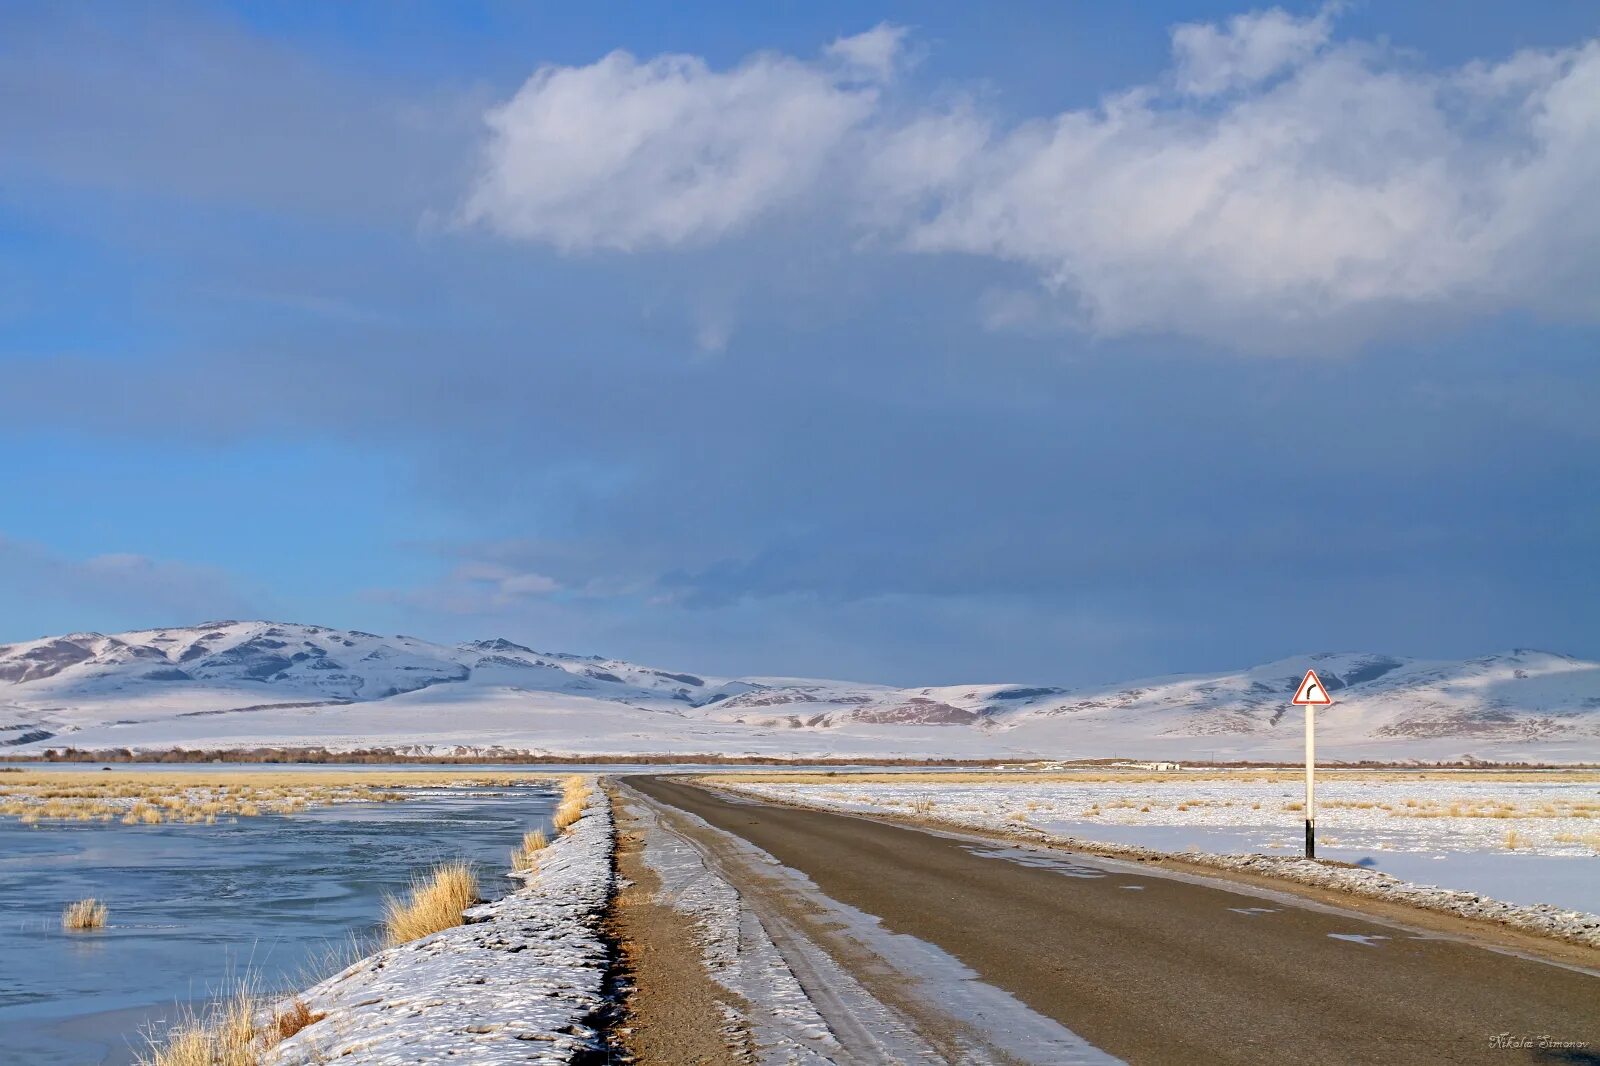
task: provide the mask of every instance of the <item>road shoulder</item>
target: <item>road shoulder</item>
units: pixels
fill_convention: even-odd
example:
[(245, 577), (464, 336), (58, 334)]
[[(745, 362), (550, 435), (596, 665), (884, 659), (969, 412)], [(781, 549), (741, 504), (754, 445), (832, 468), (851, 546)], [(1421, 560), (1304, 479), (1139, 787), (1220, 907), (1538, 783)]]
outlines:
[(647, 1066), (681, 1066), (685, 1064), (748, 1064), (755, 1061), (747, 1029), (742, 1022), (749, 1005), (711, 979), (703, 963), (704, 949), (693, 919), (664, 898), (661, 878), (644, 858), (646, 827), (613, 785), (607, 787), (618, 826), (616, 857), (619, 887), (606, 923), (608, 934), (618, 948), (618, 984), (623, 990), (623, 1015), (616, 1029), (619, 1044), (632, 1061)]
[(749, 1009), (742, 1022), (759, 1062), (852, 1066), (893, 1062), (908, 1064), (1040, 1062), (1086, 1064), (1116, 1061), (1005, 991), (983, 981), (969, 968), (931, 943), (885, 931), (878, 919), (825, 896), (810, 880), (739, 837), (622, 784), (618, 802), (645, 831), (644, 857), (662, 879), (662, 894), (677, 908), (695, 915), (708, 973)]

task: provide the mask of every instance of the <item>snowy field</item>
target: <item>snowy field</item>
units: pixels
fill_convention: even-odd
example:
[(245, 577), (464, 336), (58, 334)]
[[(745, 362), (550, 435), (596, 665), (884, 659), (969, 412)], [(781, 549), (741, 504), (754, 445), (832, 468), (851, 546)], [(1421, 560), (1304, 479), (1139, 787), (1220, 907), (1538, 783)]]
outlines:
[[(1414, 882), (1470, 891), (1514, 903), (1546, 903), (1600, 914), (1600, 774), (1573, 773), (1556, 775), (1338, 774), (1319, 777), (1317, 795), (1319, 857), (1341, 860)], [(841, 810), (896, 813), (986, 829), (1030, 827), (1048, 835), (1176, 852), (1298, 854), (1303, 846), (1303, 779), (1293, 774), (1179, 774), (1158, 775), (920, 775), (874, 776), (778, 775), (722, 776), (717, 781), (758, 796)]]

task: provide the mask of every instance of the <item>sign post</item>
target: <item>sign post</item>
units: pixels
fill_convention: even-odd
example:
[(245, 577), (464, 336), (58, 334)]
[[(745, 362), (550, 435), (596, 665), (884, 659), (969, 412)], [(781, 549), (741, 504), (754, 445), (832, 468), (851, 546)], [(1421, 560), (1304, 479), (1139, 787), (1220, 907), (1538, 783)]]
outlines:
[(1321, 682), (1314, 669), (1309, 669), (1292, 698), (1292, 704), (1305, 707), (1305, 856), (1309, 859), (1315, 859), (1315, 797), (1314, 774), (1315, 757), (1314, 740), (1314, 716), (1316, 707), (1332, 705), (1332, 701), (1325, 686)]

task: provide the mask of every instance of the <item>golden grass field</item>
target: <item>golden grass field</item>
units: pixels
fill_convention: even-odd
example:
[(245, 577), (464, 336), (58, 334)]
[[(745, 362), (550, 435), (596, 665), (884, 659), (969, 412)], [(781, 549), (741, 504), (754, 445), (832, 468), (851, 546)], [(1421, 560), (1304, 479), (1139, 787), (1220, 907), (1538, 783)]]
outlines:
[(31, 824), (44, 821), (96, 821), (135, 825), (171, 822), (209, 824), (226, 817), (250, 817), (268, 813), (292, 813), (309, 807), (351, 802), (397, 802), (419, 793), (414, 790), (444, 787), (497, 787), (554, 782), (560, 775), (545, 772), (413, 771), (398, 769), (391, 771), (174, 771), (28, 771), (0, 776), (0, 814)]

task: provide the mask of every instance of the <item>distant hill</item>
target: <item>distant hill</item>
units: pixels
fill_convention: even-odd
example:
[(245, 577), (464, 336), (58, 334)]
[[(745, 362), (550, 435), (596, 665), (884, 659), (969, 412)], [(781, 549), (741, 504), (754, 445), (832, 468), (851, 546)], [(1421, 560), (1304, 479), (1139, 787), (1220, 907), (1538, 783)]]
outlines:
[(448, 646), (413, 638), (286, 623), (228, 621), (115, 634), (77, 633), (0, 647), (0, 758), (57, 747), (153, 749), (297, 746), (343, 749), (386, 747), (418, 754), (535, 753), (547, 754), (702, 753), (802, 756), (1155, 757), (1197, 760), (1293, 758), (1301, 741), (1301, 718), (1287, 699), (1308, 666), (1315, 666), (1337, 702), (1319, 718), (1319, 751), (1327, 760), (1480, 758), (1525, 761), (1600, 761), (1600, 664), (1548, 652), (1518, 650), (1461, 661), (1422, 661), (1365, 653), (1318, 653), (1225, 673), (1166, 677), (1088, 688), (987, 684), (908, 688), (812, 679), (714, 677), (597, 657), (538, 651), (500, 638)]

